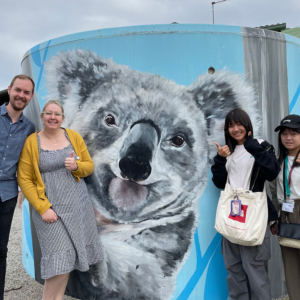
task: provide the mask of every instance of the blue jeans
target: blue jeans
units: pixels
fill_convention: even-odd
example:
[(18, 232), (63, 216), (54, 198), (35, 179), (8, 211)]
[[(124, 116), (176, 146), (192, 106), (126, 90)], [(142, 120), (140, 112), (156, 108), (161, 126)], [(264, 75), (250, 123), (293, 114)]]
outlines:
[(3, 297), (4, 291), (5, 279), (6, 269), (7, 247), (9, 239), (9, 235), (14, 212), (17, 201), (17, 197), (11, 199), (4, 202), (3, 203), (0, 197), (0, 300), (3, 300), (4, 296)]

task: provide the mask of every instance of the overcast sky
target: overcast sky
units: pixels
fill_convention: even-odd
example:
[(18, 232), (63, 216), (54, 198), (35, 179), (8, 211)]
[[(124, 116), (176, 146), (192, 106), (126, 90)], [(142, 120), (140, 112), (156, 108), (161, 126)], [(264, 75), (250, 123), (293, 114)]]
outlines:
[[(73, 33), (98, 29), (136, 25), (155, 24), (168, 24), (173, 22), (184, 23), (199, 23), (203, 24), (212, 23), (212, 9), (211, 0), (71, 0), (39, 0), (0, 0), (0, 71), (0, 90), (6, 89), (13, 77), (21, 72), (20, 63), (26, 51), (38, 44), (47, 40)], [(300, 0), (229, 0), (215, 5), (215, 24), (222, 24), (255, 27), (286, 22), (288, 28), (300, 26)]]

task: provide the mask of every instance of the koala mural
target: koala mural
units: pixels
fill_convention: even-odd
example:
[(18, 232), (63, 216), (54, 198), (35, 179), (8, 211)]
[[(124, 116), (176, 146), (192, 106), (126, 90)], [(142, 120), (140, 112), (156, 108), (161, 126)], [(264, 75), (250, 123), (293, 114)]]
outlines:
[(88, 273), (76, 273), (74, 277), (80, 285), (86, 299), (145, 300), (163, 300), (170, 299), (176, 285), (176, 277), (189, 254), (190, 249), (198, 218), (198, 201), (206, 186), (209, 166), (216, 151), (214, 141), (222, 142), (224, 117), (228, 111), (236, 107), (241, 107), (251, 116), (256, 136), (261, 123), (256, 107), (256, 99), (253, 90), (243, 82), (241, 77), (226, 70), (218, 71), (212, 75), (201, 75), (189, 86), (183, 86), (154, 74), (143, 73), (118, 64), (111, 59), (105, 59), (92, 52), (78, 49), (73, 51), (61, 52), (49, 59), (45, 64), (45, 72), (49, 99), (60, 99), (64, 104), (66, 120), (64, 125), (77, 131), (83, 136), (95, 165), (94, 173), (86, 179), (98, 226), (99, 233), (105, 252), (105, 260), (99, 264), (91, 267)]

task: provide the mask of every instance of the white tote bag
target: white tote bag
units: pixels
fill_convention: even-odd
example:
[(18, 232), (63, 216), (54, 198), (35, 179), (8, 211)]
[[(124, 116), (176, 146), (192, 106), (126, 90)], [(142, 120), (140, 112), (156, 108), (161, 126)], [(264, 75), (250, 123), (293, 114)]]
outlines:
[[(268, 213), (267, 198), (265, 186), (263, 192), (256, 192), (248, 191), (242, 188), (233, 189), (228, 181), (232, 156), (230, 156), (228, 160), (228, 174), (225, 189), (221, 193), (218, 204), (215, 223), (215, 229), (228, 240), (233, 243), (246, 246), (252, 246), (261, 245), (264, 239), (268, 220)], [(237, 196), (241, 201), (241, 216), (231, 216), (231, 202), (237, 194)]]

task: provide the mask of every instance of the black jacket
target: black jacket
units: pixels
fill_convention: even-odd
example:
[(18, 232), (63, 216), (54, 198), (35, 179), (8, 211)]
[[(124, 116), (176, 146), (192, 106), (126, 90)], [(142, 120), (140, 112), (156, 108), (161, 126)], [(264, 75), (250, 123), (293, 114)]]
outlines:
[[(280, 167), (276, 158), (274, 149), (272, 145), (265, 141), (260, 144), (257, 140), (252, 138), (252, 136), (248, 136), (244, 143), (244, 147), (250, 154), (254, 156), (255, 161), (251, 178), (250, 183), (250, 189), (254, 192), (263, 192), (264, 184), (266, 180), (271, 182), (277, 177), (280, 171)], [(214, 182), (215, 186), (221, 189), (224, 189), (226, 184), (227, 178), (227, 174), (226, 165), (227, 159), (217, 154), (214, 158), (214, 165), (212, 165), (211, 170), (213, 175), (212, 180)], [(267, 195), (268, 203), (268, 210), (269, 214), (268, 221), (275, 221), (279, 218), (276, 210), (273, 204)]]

